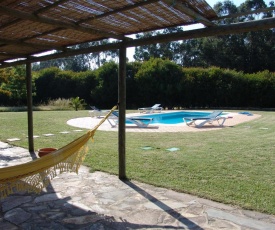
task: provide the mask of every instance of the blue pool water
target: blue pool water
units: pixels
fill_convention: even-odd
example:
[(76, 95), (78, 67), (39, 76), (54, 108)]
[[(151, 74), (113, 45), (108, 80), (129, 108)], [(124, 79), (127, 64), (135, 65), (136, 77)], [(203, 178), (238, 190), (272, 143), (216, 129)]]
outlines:
[[(152, 120), (151, 124), (164, 124), (169, 125), (182, 124), (184, 123), (183, 118), (186, 117), (203, 117), (208, 115), (212, 113), (210, 112), (206, 112), (188, 111), (178, 111), (176, 112), (159, 113), (136, 116), (134, 117), (140, 117), (153, 118), (153, 122)], [(146, 121), (143, 122), (146, 123)]]

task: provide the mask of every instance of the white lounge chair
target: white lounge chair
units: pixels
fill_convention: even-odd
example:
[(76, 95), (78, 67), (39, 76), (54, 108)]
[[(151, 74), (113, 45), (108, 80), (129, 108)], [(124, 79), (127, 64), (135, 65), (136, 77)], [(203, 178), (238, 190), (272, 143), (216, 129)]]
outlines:
[(137, 109), (141, 112), (139, 113), (153, 113), (155, 111), (160, 111), (160, 113), (163, 109), (163, 108), (159, 106), (162, 104), (155, 104), (155, 105), (151, 107), (139, 108)]
[[(126, 122), (129, 122), (136, 125), (140, 128), (144, 128), (148, 127), (148, 125), (152, 122), (153, 118), (131, 117), (127, 117), (125, 118)], [(111, 116), (107, 119), (110, 124), (112, 127), (116, 127), (118, 124), (118, 120), (119, 116), (118, 112), (114, 111)]]
[(106, 114), (110, 112), (110, 110), (104, 110), (98, 109), (98, 108), (94, 106), (89, 106), (94, 110), (89, 111), (89, 114), (92, 118), (95, 117), (99, 118), (106, 115)]
[[(222, 114), (222, 111), (213, 111), (212, 113), (206, 116), (202, 117), (187, 117), (182, 119), (186, 122), (186, 124), (189, 126), (193, 124), (197, 127), (201, 127), (207, 123), (213, 124), (212, 123), (215, 121), (217, 121), (219, 125), (219, 126), (223, 126), (224, 123), (226, 119), (226, 117), (219, 116)], [(198, 124), (194, 123), (197, 121), (203, 121)], [(221, 123), (220, 121), (221, 119)]]

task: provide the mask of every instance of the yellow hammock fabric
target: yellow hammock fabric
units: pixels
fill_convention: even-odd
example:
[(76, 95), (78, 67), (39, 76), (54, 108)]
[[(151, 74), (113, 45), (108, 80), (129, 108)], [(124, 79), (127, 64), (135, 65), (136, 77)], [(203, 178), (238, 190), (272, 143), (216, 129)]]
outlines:
[(99, 126), (107, 119), (116, 108), (115, 105), (110, 112), (99, 122), (99, 124), (82, 136), (63, 147), (47, 155), (32, 161), (19, 165), (2, 168), (0, 168), (0, 198), (3, 198), (13, 193), (22, 191), (39, 193), (45, 187), (50, 183), (50, 180), (59, 174), (65, 172), (73, 172), (78, 173), (78, 170), (84, 159), (88, 151), (87, 143), (90, 138), (93, 138), (94, 135)]

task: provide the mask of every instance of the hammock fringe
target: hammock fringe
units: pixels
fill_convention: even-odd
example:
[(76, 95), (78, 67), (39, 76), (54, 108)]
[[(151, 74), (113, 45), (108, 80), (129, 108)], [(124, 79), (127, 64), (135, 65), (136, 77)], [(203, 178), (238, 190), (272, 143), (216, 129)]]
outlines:
[(116, 108), (115, 105), (110, 112), (91, 130), (77, 139), (73, 141), (65, 146), (43, 157), (20, 165), (12, 166), (4, 168), (0, 168), (0, 199), (4, 198), (16, 192), (29, 192), (39, 193), (46, 187), (50, 184), (50, 180), (62, 173), (67, 172), (71, 172), (78, 173), (78, 170), (85, 158), (85, 157), (89, 150), (87, 143), (94, 135), (99, 126), (107, 119)]

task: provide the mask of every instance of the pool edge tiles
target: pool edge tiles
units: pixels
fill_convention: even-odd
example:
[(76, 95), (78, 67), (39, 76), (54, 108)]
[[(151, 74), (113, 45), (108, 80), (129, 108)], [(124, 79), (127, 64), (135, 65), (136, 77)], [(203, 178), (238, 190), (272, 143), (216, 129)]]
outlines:
[[(216, 126), (209, 127), (196, 128), (187, 126), (184, 122), (179, 125), (165, 125), (161, 124), (157, 125), (155, 124), (151, 124), (146, 128), (140, 128), (134, 125), (126, 125), (126, 131), (129, 132), (160, 132), (158, 133), (167, 132), (197, 132), (217, 130), (221, 130), (221, 128)], [(236, 125), (254, 120), (262, 116), (258, 114), (253, 114), (253, 116), (248, 116), (239, 114), (235, 112), (230, 112), (225, 116), (231, 116), (231, 119), (227, 119), (223, 127), (222, 128), (233, 127)], [(101, 119), (89, 117), (76, 118), (68, 120), (67, 123), (70, 126), (87, 129), (91, 129), (99, 123)], [(107, 120), (97, 129), (103, 131), (112, 131), (117, 132), (119, 127), (111, 127)], [(126, 115), (127, 117), (136, 116), (140, 116), (140, 113), (127, 113)], [(171, 111), (166, 111), (169, 112)], [(149, 115), (151, 114), (146, 114)]]
[(178, 111), (165, 111), (160, 113), (140, 114), (136, 114), (135, 112), (135, 115), (131, 114), (127, 114), (129, 118), (130, 117), (134, 116), (136, 117), (140, 117), (153, 118), (153, 121), (149, 124), (158, 125), (167, 125), (171, 126), (186, 125), (186, 124), (183, 119), (185, 117), (199, 117), (206, 116), (212, 113), (210, 112), (212, 111), (189, 111), (182, 110)]

